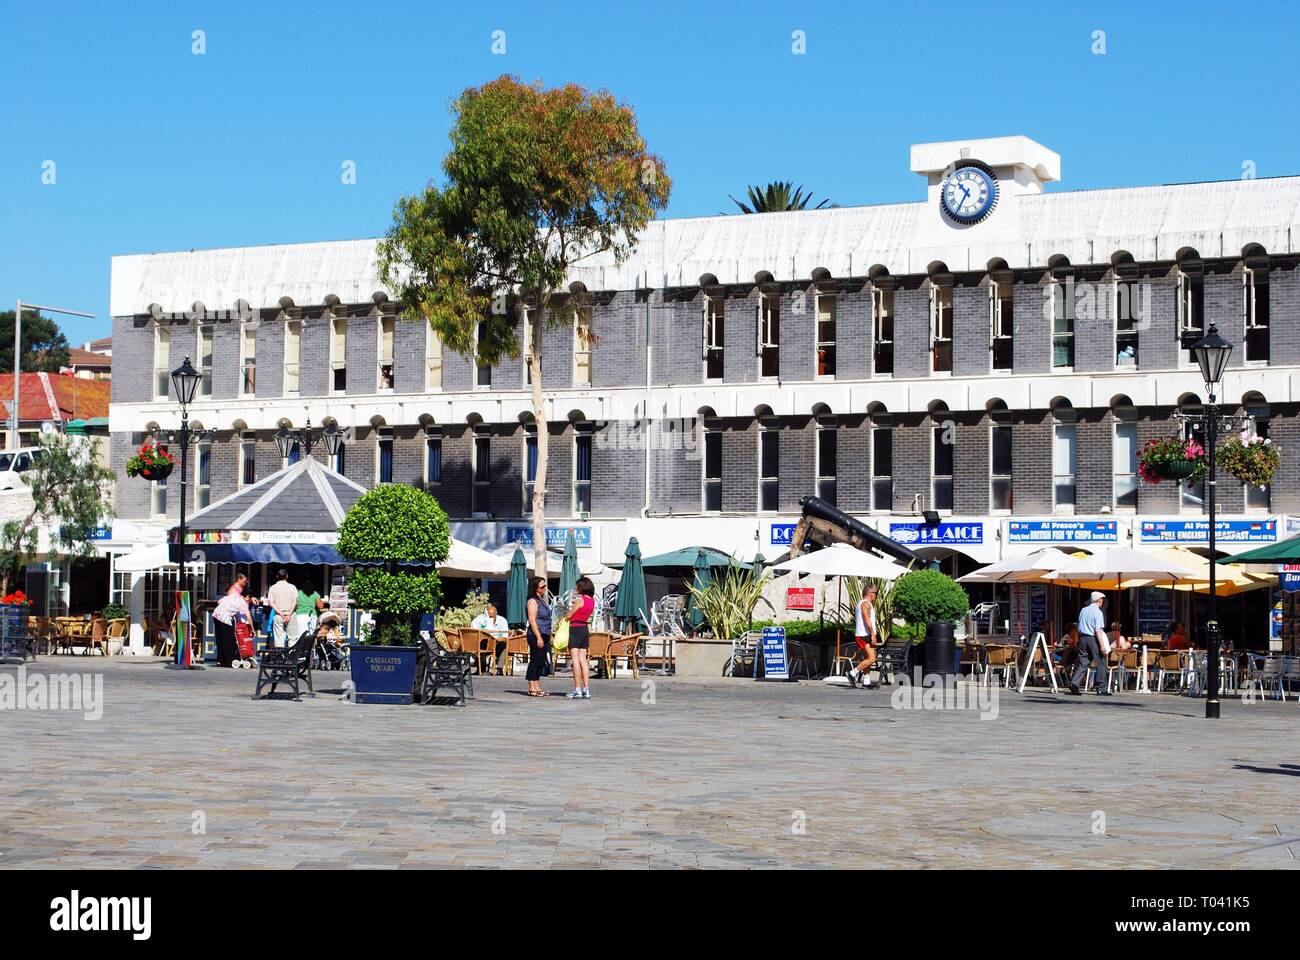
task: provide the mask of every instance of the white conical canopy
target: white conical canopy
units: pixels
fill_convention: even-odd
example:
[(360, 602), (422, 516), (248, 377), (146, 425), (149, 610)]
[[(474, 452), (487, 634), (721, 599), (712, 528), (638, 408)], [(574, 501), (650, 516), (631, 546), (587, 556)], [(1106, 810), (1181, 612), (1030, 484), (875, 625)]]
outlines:
[(867, 577), (894, 581), (909, 571), (906, 567), (846, 544), (835, 544), (828, 547), (802, 555), (787, 562), (775, 565), (773, 569), (782, 573), (794, 572), (817, 574), (824, 576), (846, 576)]
[(1035, 582), (1044, 580), (1045, 575), (1060, 568), (1073, 561), (1074, 557), (1054, 547), (1046, 547), (1025, 556), (1009, 558), (983, 567), (958, 579), (963, 583), (1018, 582)]

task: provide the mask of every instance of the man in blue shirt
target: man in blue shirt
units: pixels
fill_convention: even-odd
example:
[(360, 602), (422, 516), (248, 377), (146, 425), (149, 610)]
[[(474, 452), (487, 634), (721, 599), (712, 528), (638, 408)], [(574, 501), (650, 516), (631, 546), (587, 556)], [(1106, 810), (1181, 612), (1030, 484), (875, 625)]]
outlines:
[(1079, 651), (1078, 661), (1069, 685), (1069, 692), (1074, 695), (1081, 695), (1080, 685), (1086, 678), (1087, 672), (1092, 662), (1096, 661), (1097, 694), (1105, 696), (1111, 695), (1107, 688), (1108, 656), (1102, 652), (1104, 643), (1108, 643), (1105, 632), (1105, 624), (1102, 609), (1106, 596), (1098, 591), (1092, 591), (1088, 604), (1082, 609), (1078, 617)]

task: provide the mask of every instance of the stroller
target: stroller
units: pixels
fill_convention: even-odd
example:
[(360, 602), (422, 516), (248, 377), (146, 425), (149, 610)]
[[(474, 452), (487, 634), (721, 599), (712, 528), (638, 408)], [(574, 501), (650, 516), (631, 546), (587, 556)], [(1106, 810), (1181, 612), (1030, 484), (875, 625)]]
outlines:
[(320, 614), (316, 631), (316, 643), (313, 649), (314, 669), (325, 670), (350, 670), (350, 658), (348, 646), (337, 630), (341, 621), (337, 613), (327, 610)]

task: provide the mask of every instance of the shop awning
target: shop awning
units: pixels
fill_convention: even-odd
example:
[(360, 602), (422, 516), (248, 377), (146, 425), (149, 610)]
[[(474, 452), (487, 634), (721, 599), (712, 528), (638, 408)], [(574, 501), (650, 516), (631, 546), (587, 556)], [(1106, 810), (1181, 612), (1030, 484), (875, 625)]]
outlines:
[(1282, 563), (1300, 563), (1300, 534), (1285, 540), (1259, 547), (1255, 549), (1217, 559), (1217, 564), (1239, 564), (1252, 563), (1259, 564)]

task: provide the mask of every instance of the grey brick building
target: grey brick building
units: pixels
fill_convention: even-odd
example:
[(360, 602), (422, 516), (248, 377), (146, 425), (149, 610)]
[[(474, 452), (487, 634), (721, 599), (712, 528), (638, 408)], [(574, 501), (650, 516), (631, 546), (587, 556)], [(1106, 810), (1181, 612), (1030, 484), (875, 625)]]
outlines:
[[(926, 199), (878, 206), (656, 222), (627, 262), (594, 259), (571, 277), (585, 295), (560, 308), (543, 348), (551, 452), (547, 519), (555, 528), (586, 527), (595, 559), (615, 560), (632, 534), (647, 552), (702, 542), (744, 555), (782, 553), (801, 497), (820, 492), (869, 522), (963, 569), (1048, 544), (1204, 545), (1201, 491), (1135, 481), (1135, 459), (1143, 442), (1185, 430), (1173, 414), (1196, 408), (1205, 391), (1184, 347), (1214, 324), (1236, 346), (1220, 399), (1231, 412), (1248, 413), (1282, 451), (1282, 470), (1268, 490), (1246, 490), (1230, 476), (1220, 476), (1221, 546), (1230, 553), (1285, 534), (1300, 511), (1300, 249), (1300, 177), (1073, 192), (1044, 190), (1059, 174), (1059, 156), (1024, 137), (914, 146), (911, 169), (926, 179)], [(194, 404), (193, 419), (216, 432), (203, 496), (210, 503), (282, 467), (272, 436), (281, 425), (336, 423), (349, 432), (341, 469), (358, 483), (421, 483), (438, 496), (461, 537), (492, 548), (529, 525), (524, 496), (532, 408), (521, 360), (508, 358), (489, 371), (439, 345), (424, 321), (398, 316), (375, 274), (373, 240), (114, 258), (112, 296), (114, 356), (111, 460), (116, 468), (154, 429), (176, 426), (175, 406), (156, 395), (157, 376), (192, 354), (211, 329), (211, 393)], [(958, 224), (940, 208), (945, 173), (954, 164), (978, 163), (998, 181), (999, 204), (979, 223)], [(161, 496), (123, 475), (116, 491), (119, 517), (146, 532), (175, 522), (176, 480)], [(588, 360), (574, 331), (576, 304), (589, 310), (594, 337)], [(486, 475), (475, 464), (476, 437), (490, 450)], [(939, 527), (916, 526), (929, 508), (941, 514)], [(438, 446), (440, 472), (431, 477), (430, 444)], [(256, 387), (243, 389), (250, 354)]]

